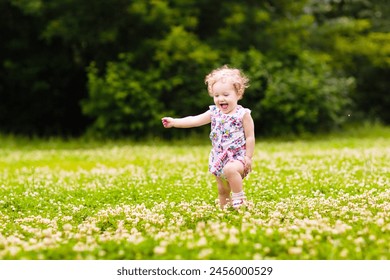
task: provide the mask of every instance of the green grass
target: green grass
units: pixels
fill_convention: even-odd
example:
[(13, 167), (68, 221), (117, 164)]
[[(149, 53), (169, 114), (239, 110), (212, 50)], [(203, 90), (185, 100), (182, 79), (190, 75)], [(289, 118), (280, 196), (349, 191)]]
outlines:
[(172, 143), (151, 141), (141, 144), (122, 141), (105, 142), (77, 140), (31, 140), (7, 136), (0, 136), (0, 259), (390, 259), (390, 191), (389, 187), (390, 129), (381, 127), (367, 127), (342, 134), (290, 141), (257, 139), (253, 171), (243, 184), (249, 201), (248, 207), (239, 211), (221, 210), (215, 202), (217, 195), (214, 179), (206, 170), (210, 143), (195, 141), (191, 144), (181, 141)]

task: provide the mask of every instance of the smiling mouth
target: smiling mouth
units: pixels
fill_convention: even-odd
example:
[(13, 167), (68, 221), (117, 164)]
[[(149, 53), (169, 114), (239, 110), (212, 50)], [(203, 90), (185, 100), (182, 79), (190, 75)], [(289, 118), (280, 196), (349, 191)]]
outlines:
[(228, 104), (220, 104), (221, 108), (225, 110), (226, 109), (228, 108)]

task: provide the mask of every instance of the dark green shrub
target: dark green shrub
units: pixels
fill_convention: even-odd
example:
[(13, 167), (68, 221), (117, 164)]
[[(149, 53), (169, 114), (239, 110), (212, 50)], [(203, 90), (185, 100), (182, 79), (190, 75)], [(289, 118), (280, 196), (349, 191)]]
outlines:
[(146, 74), (142, 71), (131, 67), (131, 56), (121, 55), (119, 63), (108, 63), (105, 74), (100, 78), (98, 71), (93, 63), (88, 70), (88, 82), (89, 98), (82, 102), (83, 113), (95, 119), (89, 131), (94, 134), (105, 137), (110, 136), (110, 137), (131, 136), (137, 138), (144, 136), (156, 128), (160, 114), (162, 108), (159, 99), (161, 92), (157, 89), (159, 76), (157, 72), (150, 71)]
[(354, 85), (353, 78), (336, 77), (325, 60), (308, 52), (303, 52), (292, 65), (286, 66), (286, 63), (268, 60), (254, 49), (245, 55), (237, 56), (236, 60), (237, 66), (242, 64), (251, 80), (251, 86), (248, 88), (242, 103), (251, 108), (256, 127), (258, 133), (269, 135), (280, 135), (312, 133), (330, 130), (343, 124), (348, 117), (348, 109), (351, 104), (349, 95)]
[(117, 62), (108, 62), (105, 75), (100, 76), (96, 66), (92, 63), (88, 70), (88, 84), (89, 98), (82, 103), (83, 112), (94, 119), (93, 124), (90, 129), (91, 134), (108, 137), (129, 136), (133, 138), (155, 135), (179, 135), (185, 131), (165, 130), (161, 124), (161, 117), (165, 116), (180, 117), (201, 113), (208, 109), (208, 104), (212, 104), (212, 100), (207, 93), (204, 81), (205, 76), (213, 67), (218, 56), (217, 52), (211, 50), (208, 46), (201, 43), (194, 34), (187, 32), (181, 26), (173, 28), (163, 39), (151, 43), (153, 50), (148, 61), (145, 61), (144, 70), (132, 65), (139, 65), (132, 54), (122, 54)]

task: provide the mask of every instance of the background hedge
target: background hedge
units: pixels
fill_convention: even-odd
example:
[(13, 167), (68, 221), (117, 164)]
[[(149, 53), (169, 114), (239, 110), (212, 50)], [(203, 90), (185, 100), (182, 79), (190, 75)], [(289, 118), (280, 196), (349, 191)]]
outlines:
[(148, 136), (174, 137), (188, 133), (178, 130), (167, 131), (161, 128), (160, 118), (165, 115), (180, 116), (203, 113), (212, 102), (206, 91), (203, 77), (214, 68), (226, 64), (242, 69), (252, 81), (241, 104), (252, 109), (257, 134), (270, 135), (313, 133), (341, 128), (347, 120), (378, 120), (386, 124), (390, 123), (390, 98), (388, 93), (390, 68), (390, 45), (389, 4), (383, 0), (368, 1), (358, 0), (239, 1), (173, 0), (111, 0), (108, 6), (107, 1), (46, 0), (0, 0), (1, 32), (0, 57), (0, 132), (30, 135), (80, 135), (87, 132), (95, 136), (140, 138)]

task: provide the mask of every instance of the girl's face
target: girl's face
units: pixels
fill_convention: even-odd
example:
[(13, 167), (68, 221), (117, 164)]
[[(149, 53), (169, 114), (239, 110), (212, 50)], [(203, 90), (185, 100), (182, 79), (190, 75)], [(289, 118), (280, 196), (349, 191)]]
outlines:
[(228, 82), (217, 81), (212, 87), (212, 92), (215, 105), (225, 114), (227, 114), (234, 113), (237, 106), (237, 103), (239, 99), (239, 96), (238, 96), (235, 88), (232, 83)]

